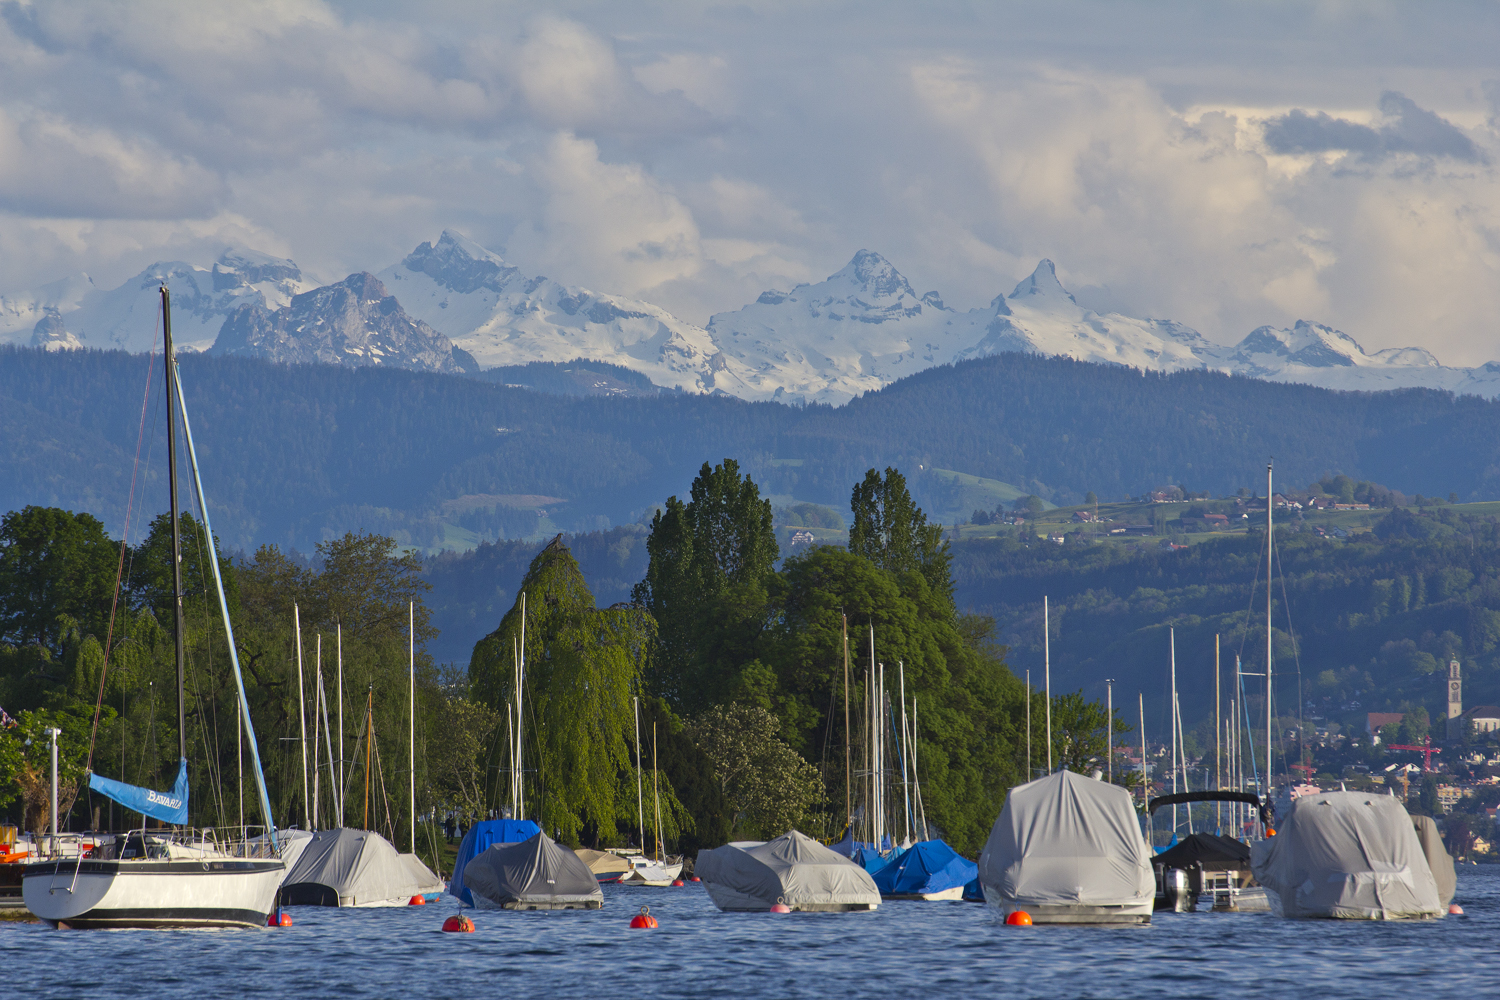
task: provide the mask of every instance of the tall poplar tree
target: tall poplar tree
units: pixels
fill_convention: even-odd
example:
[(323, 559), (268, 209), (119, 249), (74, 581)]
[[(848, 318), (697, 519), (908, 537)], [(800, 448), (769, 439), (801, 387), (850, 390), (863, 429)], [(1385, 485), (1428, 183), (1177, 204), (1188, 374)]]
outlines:
[(903, 474), (888, 466), (883, 476), (873, 468), (868, 470), (862, 482), (853, 487), (851, 499), (853, 518), (848, 545), (850, 552), (865, 558), (880, 568), (896, 574), (919, 572), (925, 577), (930, 588), (951, 602), (953, 589), (950, 570), (951, 558), (949, 544), (943, 537), (941, 524), (928, 525), (925, 513), (913, 502)]

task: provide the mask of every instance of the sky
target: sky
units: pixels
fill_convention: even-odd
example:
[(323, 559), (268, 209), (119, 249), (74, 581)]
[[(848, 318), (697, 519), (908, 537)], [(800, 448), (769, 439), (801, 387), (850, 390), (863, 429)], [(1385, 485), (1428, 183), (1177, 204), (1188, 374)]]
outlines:
[(209, 263), (230, 244), (290, 257), (321, 281), (385, 267), (450, 227), (505, 255), (512, 264), (571, 285), (650, 300), (697, 324), (771, 290), (824, 279), (864, 248), (885, 255), (921, 293), (934, 288), (955, 308), (984, 306), (1048, 259), (1084, 305), (1182, 322), (1227, 345), (1263, 324), (1329, 323), (1374, 349), (1421, 345), (1455, 366), (1500, 359), (1500, 8), (1494, 3), (1267, 2), (787, 3), (108, 2), (0, 0), (0, 292), (16, 292), (81, 271), (111, 288), (158, 259)]

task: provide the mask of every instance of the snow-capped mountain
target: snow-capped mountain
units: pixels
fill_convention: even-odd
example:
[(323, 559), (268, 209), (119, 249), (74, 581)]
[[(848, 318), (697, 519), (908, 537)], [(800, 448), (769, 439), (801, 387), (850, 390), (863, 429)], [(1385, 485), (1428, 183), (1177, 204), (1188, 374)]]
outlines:
[(150, 349), (154, 336), (159, 336), (158, 289), (164, 281), (171, 290), (174, 343), (181, 347), (204, 351), (212, 345), (227, 316), (245, 303), (276, 309), (287, 304), (294, 295), (312, 288), (294, 262), (245, 249), (230, 249), (208, 268), (179, 261), (157, 262), (117, 288), (101, 291), (84, 272), (41, 287), (34, 292), (0, 297), (0, 342), (27, 343), (52, 349), (77, 346), (143, 352)]
[(905, 277), (877, 253), (861, 249), (847, 266), (820, 283), (798, 285), (789, 292), (769, 291), (738, 311), (715, 314), (707, 330), (724, 355), (748, 368), (746, 398), (763, 399), (785, 398), (838, 404), (926, 368), (948, 362), (979, 337), (985, 316), (957, 313), (946, 307), (937, 291), (918, 296)]
[(399, 263), (376, 274), (409, 313), (445, 334), (486, 368), (540, 361), (564, 362), (580, 358), (610, 362), (647, 375), (656, 385), (693, 392), (721, 391), (738, 396), (748, 395), (743, 369), (721, 355), (710, 334), (650, 303), (563, 286), (543, 276), (528, 276), (496, 254), (458, 234), (445, 230), (436, 244), (424, 242)]
[(408, 314), (375, 276), (361, 271), (343, 281), (294, 296), (288, 305), (273, 311), (256, 304), (243, 304), (225, 321), (211, 352), (259, 357), (282, 363), (320, 363), (350, 366), (379, 365), (423, 371), (478, 373), (479, 367), (468, 354), (455, 348), (449, 339)]

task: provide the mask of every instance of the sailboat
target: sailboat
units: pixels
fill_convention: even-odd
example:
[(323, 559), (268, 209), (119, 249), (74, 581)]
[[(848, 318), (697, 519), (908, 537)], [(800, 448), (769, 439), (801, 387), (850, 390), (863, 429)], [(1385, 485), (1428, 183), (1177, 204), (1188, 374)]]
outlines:
[[(621, 885), (662, 887), (669, 886), (680, 876), (683, 866), (682, 857), (664, 855), (662, 851), (660, 803), (657, 782), (655, 743), (655, 728), (653, 723), (653, 782), (654, 812), (656, 824), (656, 858), (649, 858), (645, 854), (627, 855), (625, 859), (630, 868), (618, 880)], [(645, 832), (640, 760), (639, 697), (634, 698), (636, 737), (638, 755), (638, 814), (643, 844)]]
[[(170, 293), (164, 285), (160, 290), (164, 334), (170, 511), (172, 527), (175, 649), (180, 767), (173, 787), (168, 793), (131, 785), (91, 773), (89, 787), (144, 817), (141, 825), (88, 857), (62, 858), (29, 866), (22, 883), (26, 907), (55, 928), (265, 926), (286, 867), (276, 848), (275, 828), (240, 667), (214, 540), (171, 337)], [(174, 407), (180, 414), (203, 525), (238, 696), (241, 719), (248, 738), (268, 842), (255, 857), (246, 845), (225, 844), (205, 832), (147, 830), (144, 821), (149, 817), (182, 830), (190, 821), (184, 697), (185, 655)]]

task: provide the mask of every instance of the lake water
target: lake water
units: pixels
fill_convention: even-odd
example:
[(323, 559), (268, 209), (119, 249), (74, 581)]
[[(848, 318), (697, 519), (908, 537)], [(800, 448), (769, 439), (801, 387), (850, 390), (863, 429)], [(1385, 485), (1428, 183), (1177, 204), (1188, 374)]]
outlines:
[[(713, 997), (821, 998), (851, 996), (1038, 998), (1183, 998), (1317, 995), (1367, 998), (1458, 997), (1474, 1000), (1500, 991), (1500, 865), (1460, 868), (1457, 897), (1467, 916), (1419, 923), (1292, 922), (1264, 914), (1161, 914), (1146, 928), (1006, 928), (979, 904), (891, 902), (868, 914), (719, 914), (698, 884), (668, 890), (607, 887), (602, 911), (554, 913), (472, 912), (475, 934), (444, 934), (439, 928), (455, 904), (369, 910), (293, 909), (294, 928), (259, 931), (54, 931), (41, 924), (0, 924), (0, 954), (7, 994), (24, 997), (373, 997), (507, 997), (550, 998)], [(661, 921), (656, 931), (630, 930), (627, 922), (644, 902)]]

